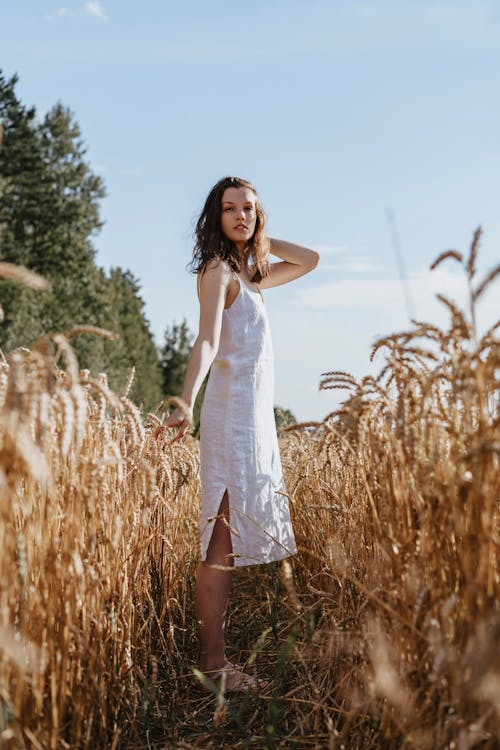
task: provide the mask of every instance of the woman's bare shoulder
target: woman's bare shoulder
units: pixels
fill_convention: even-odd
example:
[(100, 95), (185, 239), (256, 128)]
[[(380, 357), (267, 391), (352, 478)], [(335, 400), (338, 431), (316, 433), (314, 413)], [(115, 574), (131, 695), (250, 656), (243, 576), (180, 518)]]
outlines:
[(197, 274), (197, 286), (198, 298), (202, 281), (205, 277), (209, 277), (214, 283), (222, 283), (227, 286), (227, 285), (233, 277), (233, 272), (228, 262), (225, 259), (218, 257), (211, 258)]
[(218, 271), (221, 275), (232, 274), (233, 272), (228, 262), (224, 259), (219, 256), (217, 256), (210, 259), (203, 267), (198, 273), (201, 275), (208, 271)]

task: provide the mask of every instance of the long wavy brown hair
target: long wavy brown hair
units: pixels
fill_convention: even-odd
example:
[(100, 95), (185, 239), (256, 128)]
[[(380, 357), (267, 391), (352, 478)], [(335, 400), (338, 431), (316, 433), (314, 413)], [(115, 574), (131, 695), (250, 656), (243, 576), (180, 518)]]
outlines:
[[(247, 180), (236, 177), (224, 177), (215, 184), (208, 196), (195, 228), (195, 242), (192, 259), (188, 265), (189, 270), (194, 274), (204, 269), (209, 260), (216, 257), (226, 260), (230, 266), (235, 272), (239, 273), (243, 265), (247, 266), (251, 280), (258, 283), (263, 277), (269, 274), (269, 246), (265, 236), (266, 217), (263, 210), (255, 187)], [(256, 224), (254, 233), (243, 253), (242, 262), (235, 243), (227, 238), (221, 229), (222, 198), (225, 190), (231, 187), (251, 189), (255, 196), (256, 217)], [(251, 256), (252, 262), (248, 262)]]

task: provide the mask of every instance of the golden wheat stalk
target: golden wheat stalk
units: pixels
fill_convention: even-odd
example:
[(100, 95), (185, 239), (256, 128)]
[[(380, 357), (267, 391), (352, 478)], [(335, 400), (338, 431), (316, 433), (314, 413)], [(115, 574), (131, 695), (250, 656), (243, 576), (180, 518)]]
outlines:
[(463, 262), (463, 258), (462, 254), (458, 251), (454, 250), (448, 250), (441, 253), (433, 262), (430, 267), (430, 270), (433, 270), (439, 266), (443, 261), (447, 259), (452, 258), (456, 260), (461, 263)]
[(475, 301), (482, 295), (485, 290), (500, 274), (500, 263), (490, 271), (481, 282), (473, 293), (473, 300)]
[(476, 260), (479, 248), (479, 241), (483, 231), (481, 226), (478, 226), (474, 233), (466, 268), (469, 280), (472, 280), (475, 274), (476, 268)]
[(20, 283), (34, 290), (42, 291), (46, 291), (50, 289), (50, 282), (40, 275), (20, 265), (13, 264), (8, 262), (0, 262), (0, 278), (10, 281)]
[(96, 326), (84, 324), (86, 325), (77, 325), (68, 330), (64, 334), (65, 338), (69, 340), (78, 335), (87, 334), (111, 340), (116, 340), (120, 338), (120, 334)]

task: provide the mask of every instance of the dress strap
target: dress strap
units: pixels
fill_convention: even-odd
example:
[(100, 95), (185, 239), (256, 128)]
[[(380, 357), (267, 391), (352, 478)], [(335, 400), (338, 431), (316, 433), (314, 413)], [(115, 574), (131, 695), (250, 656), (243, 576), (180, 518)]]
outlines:
[(229, 263), (228, 261), (223, 261), (226, 263), (230, 270), (232, 275), (235, 280), (238, 280), (238, 276), (237, 274)]

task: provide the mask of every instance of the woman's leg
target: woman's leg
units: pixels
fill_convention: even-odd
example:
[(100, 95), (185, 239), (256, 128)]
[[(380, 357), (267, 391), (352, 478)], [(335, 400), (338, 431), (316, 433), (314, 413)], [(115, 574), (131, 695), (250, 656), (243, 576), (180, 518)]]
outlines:
[(211, 566), (215, 565), (234, 566), (234, 561), (230, 554), (232, 550), (230, 531), (228, 527), (229, 519), (228, 495), (226, 490), (222, 499), (219, 510), (219, 516), (216, 520), (207, 552), (206, 561), (199, 563), (197, 571), (196, 586), (196, 610), (199, 627), (200, 643), (200, 669), (205, 672), (221, 669), (225, 663), (224, 640), (225, 617), (232, 580), (232, 570), (220, 570)]

